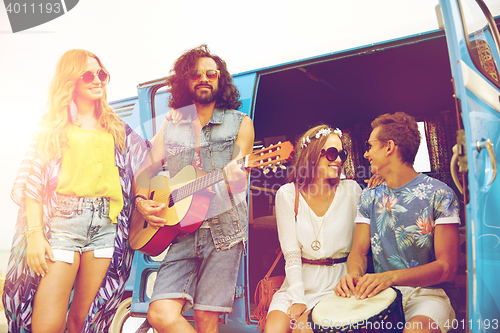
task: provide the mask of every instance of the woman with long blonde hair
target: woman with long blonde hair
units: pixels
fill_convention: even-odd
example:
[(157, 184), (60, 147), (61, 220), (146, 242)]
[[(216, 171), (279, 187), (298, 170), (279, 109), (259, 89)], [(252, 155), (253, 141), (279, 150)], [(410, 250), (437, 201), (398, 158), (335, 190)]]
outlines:
[(20, 207), (4, 290), (3, 299), (10, 332), (65, 332), (101, 332), (106, 330), (120, 301), (131, 266), (132, 250), (126, 246), (131, 208), (130, 188), (134, 170), (141, 162), (147, 152), (147, 146), (114, 112), (106, 101), (106, 86), (109, 81), (109, 74), (99, 58), (86, 50), (69, 50), (59, 60), (50, 88), (47, 111), (42, 118), (39, 130), (25, 156), (14, 185), (11, 196)]

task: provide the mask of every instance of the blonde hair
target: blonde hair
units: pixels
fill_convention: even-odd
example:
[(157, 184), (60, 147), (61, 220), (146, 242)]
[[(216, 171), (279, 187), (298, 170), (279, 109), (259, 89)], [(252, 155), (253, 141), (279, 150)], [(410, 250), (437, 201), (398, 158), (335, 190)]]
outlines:
[[(292, 162), (291, 172), (289, 174), (288, 181), (293, 182), (299, 185), (300, 188), (311, 184), (314, 180), (317, 172), (316, 167), (321, 156), (321, 152), (326, 142), (331, 135), (337, 135), (342, 142), (341, 136), (337, 132), (339, 130), (333, 130), (330, 126), (323, 124), (312, 128), (305, 132), (298, 140), (295, 147), (296, 153)], [(323, 134), (326, 130), (331, 130), (331, 134), (325, 135), (320, 135), (316, 136), (321, 130)], [(309, 142), (305, 145), (303, 143), (305, 142)]]
[[(79, 49), (75, 49), (66, 52), (60, 59), (57, 65), (55, 74), (49, 89), (49, 99), (46, 107), (46, 111), (40, 123), (41, 130), (38, 139), (40, 149), (43, 154), (45, 159), (53, 159), (57, 158), (62, 150), (67, 147), (67, 134), (68, 128), (73, 122), (71, 116), (71, 104), (73, 100), (73, 95), (77, 81), (87, 69), (87, 62), (89, 57), (96, 59), (102, 69), (106, 70), (99, 58), (94, 54), (88, 51)], [(105, 84), (102, 85), (103, 93), (102, 98), (96, 101), (96, 106), (94, 112), (94, 116), (97, 120), (99, 127), (113, 135), (115, 144), (121, 152), (125, 147), (125, 127), (123, 121), (115, 114), (113, 110), (106, 101), (107, 93)]]

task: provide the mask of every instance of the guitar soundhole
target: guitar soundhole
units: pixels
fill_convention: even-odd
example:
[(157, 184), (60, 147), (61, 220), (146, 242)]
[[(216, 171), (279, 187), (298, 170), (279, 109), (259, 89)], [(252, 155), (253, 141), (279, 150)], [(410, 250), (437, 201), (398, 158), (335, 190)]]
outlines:
[(174, 206), (175, 203), (173, 197), (174, 193), (176, 193), (176, 191), (175, 191), (171, 193), (169, 197), (168, 203), (168, 207), (170, 208)]

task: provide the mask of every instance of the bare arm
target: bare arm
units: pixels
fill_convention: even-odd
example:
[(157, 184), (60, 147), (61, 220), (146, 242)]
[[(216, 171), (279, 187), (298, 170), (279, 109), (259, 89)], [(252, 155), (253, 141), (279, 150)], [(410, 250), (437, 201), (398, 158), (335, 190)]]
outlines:
[[(162, 166), (162, 162), (166, 156), (163, 137), (164, 128), (169, 120), (165, 120), (157, 133), (151, 141), (152, 147), (150, 152), (134, 176), (133, 187), (134, 198), (138, 196), (148, 198), (150, 185), (150, 180)], [(156, 202), (152, 200), (148, 200), (134, 199), (138, 211), (153, 227), (162, 227), (166, 222), (165, 220), (156, 216), (160, 212), (165, 208), (165, 204)]]
[(353, 245), (347, 261), (347, 275), (343, 276), (335, 288), (335, 293), (339, 296), (350, 297), (350, 293), (355, 291), (356, 284), (366, 271), (367, 265), (367, 258), (371, 243), (370, 242), (370, 225), (365, 223), (357, 223), (356, 226), (353, 238)]
[(26, 208), (28, 227), (28, 243), (26, 253), (26, 258), (28, 266), (35, 271), (36, 274), (43, 276), (49, 272), (45, 256), (47, 254), (50, 260), (54, 262), (54, 258), (51, 247), (45, 237), (43, 230), (43, 214), (42, 205), (37, 201), (29, 197), (26, 197)]
[(403, 286), (422, 287), (434, 285), (454, 279), (458, 267), (459, 239), (458, 224), (438, 224), (435, 228), (434, 243), (434, 247), (436, 255), (436, 261), (417, 267), (375, 274), (366, 274), (363, 278), (359, 280), (356, 286), (356, 294), (358, 298), (362, 298), (371, 297), (386, 289), (391, 286)]
[(225, 169), (228, 191), (233, 194), (242, 192), (246, 190), (247, 186), (248, 175), (246, 171), (241, 170), (241, 166), (236, 163), (235, 159), (245, 156), (251, 153), (253, 149), (254, 137), (254, 128), (251, 119), (247, 116), (245, 116), (242, 121), (234, 146), (233, 153), (233, 161), (226, 166)]

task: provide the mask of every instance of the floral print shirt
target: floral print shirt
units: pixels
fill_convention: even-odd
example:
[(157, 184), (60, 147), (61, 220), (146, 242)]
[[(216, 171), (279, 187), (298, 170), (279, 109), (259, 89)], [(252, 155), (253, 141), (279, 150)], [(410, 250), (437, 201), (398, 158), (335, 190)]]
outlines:
[(418, 174), (414, 179), (405, 185), (398, 188), (390, 188), (384, 183), (373, 189), (367, 188), (363, 190), (358, 207), (358, 215), (354, 222), (370, 224), (371, 240), (374, 268), (376, 273), (420, 266), (436, 260), (433, 241), (435, 225), (440, 224), (460, 223), (458, 201), (454, 192), (445, 183), (422, 174)]

